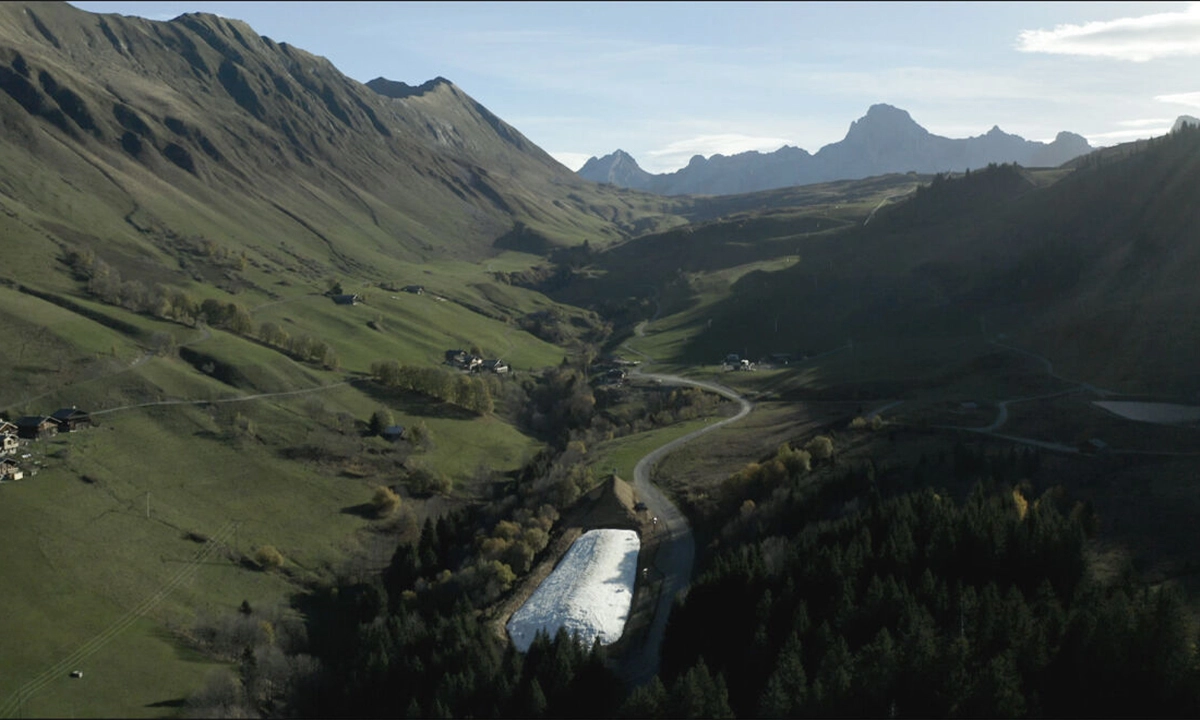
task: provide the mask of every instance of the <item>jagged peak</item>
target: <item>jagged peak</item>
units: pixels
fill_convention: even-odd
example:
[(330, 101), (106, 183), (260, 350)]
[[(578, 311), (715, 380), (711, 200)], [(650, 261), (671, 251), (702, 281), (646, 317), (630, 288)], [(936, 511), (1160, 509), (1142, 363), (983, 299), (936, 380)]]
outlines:
[(866, 114), (857, 120), (852, 122), (847, 133), (847, 138), (856, 135), (866, 134), (876, 135), (880, 133), (909, 132), (915, 132), (928, 133), (925, 129), (916, 122), (907, 111), (887, 104), (879, 103), (870, 106)]
[(454, 84), (443, 76), (438, 76), (417, 86), (413, 86), (401, 81), (394, 81), (381, 76), (367, 82), (366, 86), (380, 95), (397, 99), (422, 96), (443, 87), (455, 88)]

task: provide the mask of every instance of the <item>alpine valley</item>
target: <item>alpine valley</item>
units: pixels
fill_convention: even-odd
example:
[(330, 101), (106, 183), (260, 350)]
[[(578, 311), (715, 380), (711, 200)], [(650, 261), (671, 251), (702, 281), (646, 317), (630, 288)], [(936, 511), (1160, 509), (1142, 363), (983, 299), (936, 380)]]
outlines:
[[(84, 12), (64, 3), (1, 3), (0, 16), (0, 544), (0, 716), (622, 717), (1200, 715), (1200, 656), (1197, 651), (1200, 388), (1200, 129), (1186, 116), (1166, 136), (1096, 150), (1070, 132), (1042, 144), (1000, 132), (959, 140), (932, 136), (901, 109), (874, 104), (838, 144), (696, 160), (674, 174), (648, 175), (621, 151), (572, 172), (449, 80), (356, 82), (319, 57), (227, 17), (186, 13), (166, 22)], [(577, 608), (605, 597), (604, 621), (625, 625), (589, 646), (550, 626), (519, 653), (504, 627), (548, 577)], [(570, 548), (590, 530), (635, 531), (590, 535), (607, 565)], [(591, 591), (572, 595), (571, 574), (590, 574)]]

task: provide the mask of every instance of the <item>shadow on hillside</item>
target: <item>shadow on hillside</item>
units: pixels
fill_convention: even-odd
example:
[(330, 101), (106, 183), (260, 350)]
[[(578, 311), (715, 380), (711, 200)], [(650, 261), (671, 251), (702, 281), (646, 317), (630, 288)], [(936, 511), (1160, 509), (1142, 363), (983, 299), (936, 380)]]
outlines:
[(148, 703), (143, 707), (154, 708), (180, 708), (185, 706), (187, 698), (175, 698), (177, 699), (164, 700), (153, 703)]
[(368, 520), (378, 518), (377, 508), (372, 503), (361, 503), (359, 504), (345, 507), (340, 510), (341, 514), (356, 516)]
[(476, 413), (446, 402), (416, 392), (392, 390), (382, 387), (376, 383), (364, 383), (358, 386), (363, 392), (378, 401), (396, 403), (402, 411), (408, 414), (424, 417), (463, 420), (469, 420), (478, 417)]

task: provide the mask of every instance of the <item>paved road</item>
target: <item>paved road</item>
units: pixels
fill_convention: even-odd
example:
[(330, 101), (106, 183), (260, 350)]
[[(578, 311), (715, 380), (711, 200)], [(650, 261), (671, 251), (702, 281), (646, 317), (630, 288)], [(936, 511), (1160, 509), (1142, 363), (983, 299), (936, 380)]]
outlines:
[(753, 404), (730, 388), (716, 383), (694, 380), (673, 375), (649, 373), (636, 369), (630, 375), (660, 382), (666, 385), (685, 385), (713, 392), (736, 401), (741, 405), (738, 413), (662, 445), (639, 460), (634, 470), (634, 487), (652, 515), (658, 518), (657, 529), (660, 544), (654, 565), (664, 579), (658, 602), (646, 641), (637, 654), (632, 657), (626, 669), (628, 678), (634, 686), (649, 681), (658, 671), (667, 621), (675, 599), (685, 592), (690, 582), (695, 554), (695, 544), (693, 534), (685, 516), (650, 479), (654, 466), (666, 456), (686, 444), (725, 425), (739, 420), (751, 412)]

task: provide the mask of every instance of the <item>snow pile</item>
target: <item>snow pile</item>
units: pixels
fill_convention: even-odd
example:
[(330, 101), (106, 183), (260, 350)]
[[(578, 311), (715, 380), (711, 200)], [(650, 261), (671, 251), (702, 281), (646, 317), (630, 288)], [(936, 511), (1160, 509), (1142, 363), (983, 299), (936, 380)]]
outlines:
[(1200, 407), (1166, 403), (1123, 401), (1096, 401), (1094, 404), (1123, 417), (1137, 421), (1155, 423), (1179, 423), (1200, 420)]
[(526, 653), (538, 631), (544, 628), (552, 638), (561, 626), (569, 634), (578, 633), (580, 640), (590, 646), (598, 636), (602, 644), (610, 644), (621, 637), (631, 606), (640, 542), (637, 533), (631, 530), (602, 529), (586, 532), (574, 542), (559, 564), (508, 622), (506, 627), (517, 649)]

